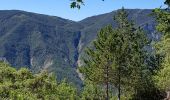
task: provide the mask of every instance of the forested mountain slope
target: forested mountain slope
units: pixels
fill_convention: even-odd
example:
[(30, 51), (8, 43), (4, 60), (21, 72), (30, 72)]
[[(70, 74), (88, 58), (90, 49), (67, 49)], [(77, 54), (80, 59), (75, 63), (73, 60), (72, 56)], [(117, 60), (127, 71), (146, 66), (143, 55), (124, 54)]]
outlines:
[[(81, 21), (77, 22), (53, 16), (50, 16), (39, 14), (22, 11), (14, 10), (4, 10), (0, 12), (0, 56), (1, 60), (6, 59), (11, 65), (17, 67), (15, 68), (26, 67), (32, 71), (36, 73), (42, 70), (47, 70), (50, 72), (54, 72), (59, 80), (65, 78), (66, 78), (76, 84), (80, 84), (81, 81), (76, 71), (77, 63), (82, 57), (84, 48), (90, 45), (90, 43), (94, 40), (99, 29), (109, 24), (116, 26), (115, 22), (113, 21), (113, 17), (116, 11), (111, 12), (106, 14), (99, 15), (87, 18)], [(154, 35), (155, 31), (155, 27), (156, 23), (153, 17), (149, 16), (153, 10), (129, 9), (127, 11), (129, 14), (129, 19), (133, 19), (135, 24), (142, 26), (145, 30), (149, 38), (153, 40), (160, 37)]]

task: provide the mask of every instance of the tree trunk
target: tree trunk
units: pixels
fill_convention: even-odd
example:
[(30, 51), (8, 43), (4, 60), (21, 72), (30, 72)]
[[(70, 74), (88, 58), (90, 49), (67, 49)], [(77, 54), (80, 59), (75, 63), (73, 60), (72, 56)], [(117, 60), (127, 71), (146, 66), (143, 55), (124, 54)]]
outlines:
[(120, 74), (119, 76), (119, 80), (118, 93), (118, 100), (120, 100), (120, 89), (121, 91), (120, 86)]
[(118, 84), (118, 100), (120, 100), (120, 95), (121, 97), (120, 92), (121, 92), (120, 83), (120, 66), (119, 68), (118, 72), (119, 70), (118, 79), (119, 83)]
[(107, 81), (106, 88), (106, 100), (109, 100), (109, 90), (108, 92), (109, 88), (109, 85)]
[(109, 74), (108, 70), (109, 72), (108, 64), (107, 66), (106, 79), (106, 100), (109, 100), (109, 81), (108, 76), (109, 78), (108, 72)]
[(167, 91), (167, 97), (163, 100), (170, 100), (170, 91)]

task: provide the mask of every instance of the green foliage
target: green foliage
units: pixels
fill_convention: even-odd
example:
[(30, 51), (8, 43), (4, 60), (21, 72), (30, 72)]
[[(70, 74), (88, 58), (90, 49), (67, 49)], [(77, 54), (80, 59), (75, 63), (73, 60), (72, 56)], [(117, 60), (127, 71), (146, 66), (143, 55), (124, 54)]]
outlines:
[(167, 4), (169, 7), (170, 3), (170, 0), (165, 0), (164, 4)]
[(168, 34), (170, 30), (169, 31), (170, 27), (169, 25), (170, 23), (169, 24), (170, 18), (170, 13), (168, 11), (159, 9), (158, 7), (157, 9), (156, 9), (153, 11), (156, 17), (156, 22), (157, 20), (158, 24), (156, 27), (157, 30), (163, 34), (167, 34), (166, 35)]
[(7, 64), (0, 62), (0, 99), (9, 99), (26, 100), (24, 99), (32, 100), (36, 100), (40, 99), (45, 100), (65, 100), (69, 99), (70, 100), (74, 100), (78, 98), (77, 95), (76, 89), (64, 81), (61, 83), (57, 83), (56, 80), (55, 76), (52, 74), (47, 74), (47, 72), (42, 72), (39, 74), (34, 75), (28, 70), (24, 68), (23, 68), (19, 70), (18, 71), (13, 68), (12, 68)]
[[(101, 29), (100, 33), (99, 33), (96, 41), (94, 41), (95, 50), (92, 49), (94, 48), (88, 48), (86, 51), (86, 52), (89, 56), (88, 58), (90, 59), (86, 60), (85, 58), (84, 62), (86, 63), (86, 66), (79, 70), (82, 72), (87, 76), (88, 80), (94, 81), (96, 83), (103, 84), (103, 81), (105, 81), (105, 75), (106, 71), (110, 69), (110, 75), (112, 75), (111, 72), (112, 74), (111, 70), (112, 72), (112, 67), (107, 68), (106, 65), (108, 65), (109, 61), (108, 62), (109, 58), (109, 51), (106, 49), (108, 49), (110, 45), (111, 46), (109, 42), (107, 37), (111, 37), (110, 36), (113, 30), (111, 26), (107, 26), (109, 27), (106, 27), (102, 29)], [(112, 81), (111, 77), (109, 81), (112, 82)]]
[[(165, 3), (166, 4), (168, 5), (168, 8), (164, 10), (160, 9), (156, 9), (155, 8), (154, 13), (157, 19), (158, 25), (156, 26), (157, 30), (158, 31), (162, 33), (162, 36), (160, 41), (155, 45), (156, 53), (163, 56), (163, 60), (158, 71), (157, 69), (156, 72), (157, 74), (153, 77), (155, 81), (156, 85), (159, 89), (160, 90), (164, 91), (165, 92), (169, 91), (170, 89), (170, 80), (169, 82), (170, 78), (170, 14), (169, 9), (170, 1), (168, 0), (166, 0)], [(167, 95), (167, 99), (169, 99), (168, 93)]]
[[(80, 9), (82, 4), (83, 5), (84, 5), (84, 1), (83, 3), (84, 0), (70, 0), (72, 1), (70, 7), (72, 8), (76, 8)], [(101, 0), (103, 1), (105, 0)]]
[(147, 39), (143, 30), (139, 27), (135, 27), (132, 21), (129, 21), (127, 18), (128, 16), (126, 12), (125, 12), (123, 8), (121, 11), (120, 10), (115, 18), (115, 19), (118, 23), (118, 33), (117, 31), (118, 36), (117, 41), (112, 42), (115, 43), (114, 46), (115, 48), (111, 51), (113, 51), (113, 56), (114, 56), (116, 60), (115, 60), (118, 67), (117, 68), (118, 77), (120, 77), (119, 81), (117, 81), (117, 85), (118, 83), (121, 87), (120, 86), (121, 91), (126, 99), (131, 99), (131, 96), (136, 94), (137, 92), (137, 91), (145, 89), (149, 84), (148, 84), (150, 77), (150, 72), (145, 63), (145, 59), (147, 58), (146, 52), (144, 48), (148, 44)]
[(78, 99), (78, 94), (76, 93), (76, 89), (71, 86), (67, 83), (65, 82), (67, 81), (62, 81), (58, 86), (57, 88), (59, 100), (69, 100), (67, 99), (72, 100)]
[(159, 74), (154, 77), (156, 82), (158, 83), (156, 83), (160, 89), (165, 90), (165, 91), (170, 89), (170, 85), (169, 87), (170, 83), (170, 66), (169, 62), (165, 62), (163, 65), (164, 69), (163, 67), (157, 74)]
[[(114, 29), (116, 26), (116, 22), (117, 21), (113, 20), (113, 16), (115, 16), (117, 11), (113, 11), (113, 12), (105, 14), (104, 14), (97, 16), (90, 17), (83, 20), (79, 22), (79, 23), (83, 25), (84, 27), (81, 31), (82, 35), (81, 33), (80, 47), (81, 47), (79, 54), (79, 58), (84, 57), (85, 49), (90, 46), (97, 37), (96, 37), (99, 30), (104, 27), (108, 25), (112, 25)], [(134, 20), (135, 27), (136, 26), (141, 26), (143, 28), (146, 33), (146, 34), (150, 40), (154, 40), (155, 39), (155, 35), (154, 37), (152, 36), (154, 35), (150, 34), (155, 32), (155, 27), (154, 27), (156, 23), (154, 17), (148, 16), (148, 15), (152, 13), (152, 10), (144, 10), (130, 9), (132, 10), (126, 9), (126, 11), (128, 14), (128, 19), (133, 20)]]
[(80, 6), (84, 4), (82, 0), (71, 0), (73, 1), (70, 6), (72, 8), (76, 8), (80, 9), (82, 7)]
[[(88, 18), (79, 22), (76, 22), (52, 16), (49, 16), (21, 11), (13, 10), (8, 11), (4, 10), (5, 11), (0, 11), (0, 23), (1, 27), (0, 38), (0, 57), (4, 57), (12, 66), (18, 69), (24, 66), (29, 69), (34, 73), (39, 73), (42, 69), (46, 69), (50, 72), (54, 72), (58, 80), (62, 80), (66, 77), (68, 81), (73, 83), (81, 88), (82, 82), (78, 76), (76, 71), (76, 67), (77, 61), (81, 59), (82, 54), (87, 46), (92, 45), (90, 44), (96, 37), (97, 31), (110, 23), (113, 27), (116, 26), (113, 20), (113, 16), (116, 11), (110, 13), (97, 16)], [(151, 30), (150, 34), (155, 31), (152, 26), (154, 26), (154, 20), (150, 17), (146, 16), (152, 11), (150, 10), (138, 10), (134, 9), (132, 10), (126, 10), (129, 14), (129, 18), (133, 18), (138, 25), (143, 25), (147, 30)], [(149, 25), (145, 25), (148, 21)], [(48, 64), (53, 64), (49, 67)]]
[(85, 74), (85, 78), (86, 78), (91, 81), (95, 83), (95, 84), (102, 85), (106, 86), (106, 98), (108, 98), (108, 94), (109, 90), (108, 88), (109, 84), (112, 84), (114, 80), (113, 81), (114, 74), (114, 70), (112, 66), (110, 66), (111, 64), (111, 59), (112, 61), (110, 54), (110, 50), (109, 48), (111, 47), (110, 40), (112, 40), (107, 38), (112, 36), (113, 30), (111, 26), (109, 26), (102, 29), (101, 30), (98, 35), (98, 37), (96, 41), (94, 41), (94, 44), (95, 50), (88, 48), (87, 51), (86, 50), (89, 59), (86, 60), (86, 58), (84, 61), (86, 65), (84, 66), (86, 67), (82, 67), (81, 72)]
[[(74, 67), (73, 67), (79, 55), (78, 53), (78, 49), (83, 49), (85, 46), (81, 44), (89, 45), (83, 38), (87, 38), (88, 41), (92, 41), (96, 35), (96, 31), (102, 27), (109, 23), (115, 26), (115, 23), (111, 21), (112, 16), (114, 12), (96, 17), (92, 17), (83, 21), (79, 22), (76, 25), (74, 22), (54, 17), (47, 16), (35, 14), (19, 11), (2, 11), (0, 15), (0, 20), (3, 20), (9, 17), (8, 21), (0, 21), (5, 23), (5, 26), (2, 22), (1, 28), (2, 27), (1, 35), (0, 43), (1, 41), (0, 48), (0, 56), (5, 56), (10, 63), (19, 69), (22, 66), (26, 66), (33, 71), (38, 72), (45, 67), (39, 67), (43, 65), (45, 60), (49, 58), (54, 64), (47, 68), (49, 72), (54, 71), (57, 76), (57, 79), (61, 80), (64, 78), (68, 78), (69, 81), (74, 82), (77, 86), (77, 84), (81, 84), (79, 77), (78, 77)], [(33, 92), (24, 88), (21, 85), (21, 83), (27, 86), (31, 85), (27, 84), (35, 81), (35, 77), (38, 81), (42, 78), (37, 79), (38, 76), (34, 75), (26, 69), (21, 69), (17, 71), (13, 68), (2, 71), (4, 76), (11, 76), (8, 78), (4, 78), (0, 74), (0, 84), (5, 87), (0, 90), (7, 91), (5, 95), (9, 94), (8, 90), (13, 83), (20, 89), (14, 90), (11, 89), (11, 95), (13, 93), (13, 98), (17, 96), (17, 98), (21, 97), (26, 98), (32, 98), (34, 100), (38, 97), (36, 93), (41, 91), (40, 96), (46, 93), (40, 89), (36, 91), (35, 95), (33, 94), (35, 91)], [(147, 19), (146, 15), (151, 11), (149, 10), (126, 10), (131, 13), (129, 17), (133, 19), (135, 14), (135, 19), (140, 25), (151, 20), (152, 19)], [(54, 92), (51, 96), (50, 93), (46, 98), (52, 98), (50, 99), (56, 98), (56, 96)], [(87, 35), (80, 38), (82, 39), (80, 40), (79, 34), (81, 33), (76, 31), (81, 31), (83, 36), (85, 34)], [(84, 24), (84, 28), (82, 29), (78, 26), (82, 26), (80, 24)], [(104, 85), (102, 85), (102, 92), (104, 95)], [(78, 48), (79, 41), (81, 41), (80, 46), (79, 44), (80, 48)], [(2, 85), (1, 80), (5, 81)], [(110, 42), (106, 42), (104, 45), (108, 44)], [(101, 59), (102, 62), (107, 59)], [(31, 60), (34, 61), (31, 66)], [(25, 21), (21, 22), (20, 23), (20, 19)], [(27, 81), (28, 83), (24, 83), (22, 82)], [(25, 94), (28, 94), (27, 97), (25, 97)], [(13, 35), (7, 33), (14, 33)], [(132, 90), (131, 87), (127, 89)], [(18, 27), (12, 27), (16, 25)], [(17, 94), (21, 94), (18, 97)], [(107, 54), (106, 52), (103, 56)], [(57, 98), (59, 98), (58, 93)], [(85, 95), (90, 95), (89, 93)], [(107, 48), (105, 45), (104, 48)], [(93, 94), (93, 90), (88, 90), (92, 91)], [(99, 92), (96, 94), (100, 94)], [(7, 72), (5, 75), (6, 70)], [(8, 73), (15, 73), (11, 74)], [(99, 96), (103, 97), (102, 95)], [(145, 82), (147, 81), (142, 81)], [(49, 89), (44, 89), (47, 90)], [(46, 76), (45, 77), (46, 80)]]
[(157, 43), (157, 47), (158, 53), (162, 53), (160, 54), (164, 55), (164, 59), (161, 65), (161, 66), (160, 70), (157, 71), (157, 75), (154, 77), (156, 81), (159, 88), (164, 90), (168, 90), (170, 87), (169, 88), (170, 82), (170, 75), (169, 77), (170, 73), (170, 55), (169, 48), (170, 50), (169, 44), (170, 46), (170, 40), (169, 38), (165, 38), (166, 36), (166, 35), (162, 38), (161, 42)]
[(86, 52), (87, 56), (88, 55), (87, 59), (84, 59), (85, 66), (83, 66), (80, 70), (85, 76), (85, 78), (99, 85), (103, 85), (107, 87), (108, 85), (112, 85), (116, 87), (119, 91), (121, 88), (121, 92), (128, 100), (129, 95), (133, 95), (137, 89), (141, 88), (143, 89), (142, 85), (147, 82), (149, 78), (146, 78), (149, 73), (150, 73), (148, 69), (145, 64), (146, 52), (143, 47), (147, 45), (147, 40), (142, 29), (138, 28), (135, 27), (132, 22), (129, 22), (127, 18), (128, 16), (124, 9), (123, 9), (119, 11), (118, 12), (115, 18), (117, 22), (117, 28), (113, 29), (112, 26), (108, 26), (104, 28), (103, 27), (99, 33), (98, 32), (97, 38), (94, 42), (94, 48), (88, 48)]
[(81, 95), (81, 99), (84, 100), (104, 100), (105, 98), (105, 93), (104, 89), (100, 86), (93, 83), (94, 82), (88, 81), (86, 79), (85, 83), (85, 87), (84, 85)]
[[(169, 66), (170, 62), (170, 14), (168, 10), (170, 9), (165, 10), (157, 9), (156, 10), (155, 8), (154, 13), (157, 19), (158, 25), (156, 26), (157, 30), (158, 31), (162, 33), (162, 37), (160, 42), (156, 43), (155, 47), (157, 54), (159, 54), (163, 56), (164, 56), (163, 61), (161, 65), (160, 70), (157, 71), (157, 75), (154, 77), (157, 83), (158, 87), (164, 90), (166, 90), (170, 88), (169, 86), (170, 84), (169, 79), (170, 81), (170, 76), (169, 78), (170, 72), (170, 64)], [(167, 0), (166, 3), (168, 6), (169, 4), (169, 0)]]

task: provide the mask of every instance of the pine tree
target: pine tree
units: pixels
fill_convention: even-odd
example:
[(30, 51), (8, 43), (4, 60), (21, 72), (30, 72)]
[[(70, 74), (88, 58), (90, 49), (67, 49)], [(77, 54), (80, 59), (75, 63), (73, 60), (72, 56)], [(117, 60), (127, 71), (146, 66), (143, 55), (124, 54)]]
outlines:
[(113, 30), (111, 26), (108, 26), (102, 29), (101, 30), (97, 36), (97, 40), (95, 41), (94, 42), (94, 48), (89, 48), (86, 50), (87, 56), (88, 54), (88, 59), (84, 59), (85, 67), (84, 67), (80, 70), (83, 74), (84, 72), (85, 78), (86, 78), (91, 81), (95, 83), (96, 84), (100, 85), (104, 85), (105, 87), (105, 96), (106, 100), (108, 100), (109, 96), (109, 85), (113, 83), (114, 71), (113, 67), (110, 65), (112, 65), (111, 60), (112, 62), (112, 57), (110, 56), (111, 52), (110, 48), (111, 46), (111, 41)]
[[(81, 72), (84, 74), (85, 78), (100, 85), (105, 85), (106, 87), (106, 99), (108, 99), (109, 98), (108, 93), (109, 89), (109, 85), (115, 86), (118, 90), (118, 96), (119, 100), (120, 100), (121, 92), (125, 91), (129, 91), (133, 94), (137, 88), (139, 84), (142, 84), (142, 79), (145, 79), (144, 78), (148, 71), (145, 65), (145, 59), (144, 61), (146, 54), (145, 55), (144, 45), (145, 47), (147, 42), (143, 31), (139, 28), (136, 28), (133, 24), (133, 23), (128, 21), (127, 17), (129, 16), (123, 8), (122, 10), (118, 11), (117, 15), (116, 15), (115, 19), (117, 22), (117, 28), (113, 29), (110, 25), (102, 29), (101, 30), (97, 36), (97, 39), (93, 42), (94, 48), (88, 48), (86, 52), (88, 56), (84, 61), (85, 65), (81, 68)], [(143, 73), (144, 70), (146, 73)], [(124, 95), (126, 95), (125, 92)]]
[[(115, 60), (118, 67), (117, 69), (119, 81), (117, 82), (118, 84), (118, 89), (119, 91), (118, 96), (119, 100), (120, 100), (121, 89), (125, 92), (127, 91), (128, 93), (127, 94), (130, 95), (135, 94), (135, 90), (136, 92), (139, 88), (143, 88), (144, 82), (148, 81), (144, 79), (147, 77), (145, 76), (149, 75), (149, 71), (145, 64), (146, 54), (146, 52), (144, 48), (147, 44), (147, 39), (144, 32), (143, 31), (140, 27), (135, 27), (132, 21), (129, 21), (127, 17), (129, 16), (123, 8), (122, 10), (118, 12), (116, 17), (115, 18), (118, 24), (118, 28), (119, 40), (115, 43), (118, 43), (114, 46), (117, 47), (111, 51), (113, 51), (112, 55), (116, 57), (116, 60)], [(124, 93), (125, 94), (126, 96), (126, 93)]]

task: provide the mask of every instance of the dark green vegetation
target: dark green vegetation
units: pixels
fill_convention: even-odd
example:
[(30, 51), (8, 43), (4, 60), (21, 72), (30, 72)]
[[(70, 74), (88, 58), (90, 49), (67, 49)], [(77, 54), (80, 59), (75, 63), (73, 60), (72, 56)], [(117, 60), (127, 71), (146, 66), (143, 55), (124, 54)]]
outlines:
[(159, 70), (156, 71), (156, 75), (154, 77), (156, 84), (159, 89), (163, 91), (166, 91), (167, 96), (165, 100), (169, 100), (170, 98), (170, 10), (169, 5), (170, 7), (170, 2), (167, 2), (168, 6), (168, 8), (164, 10), (159, 9), (155, 9), (154, 12), (156, 16), (158, 24), (156, 27), (157, 31), (161, 32), (162, 34), (161, 40), (155, 44), (156, 51), (156, 55), (157, 54), (163, 57), (162, 62), (160, 66)]
[[(118, 11), (115, 17), (116, 25), (115, 29), (114, 27), (113, 29), (111, 25), (101, 29), (97, 36), (97, 38), (93, 43), (94, 48), (88, 48), (85, 53), (87, 54), (87, 56), (84, 60), (84, 64), (85, 65), (81, 66), (80, 70), (84, 75), (85, 79), (90, 81), (98, 86), (102, 87), (104, 96), (105, 97), (99, 96), (104, 100), (108, 100), (114, 96), (109, 93), (114, 93), (115, 90), (119, 91), (118, 92), (118, 100), (122, 99), (125, 100), (154, 100), (159, 99), (161, 98), (161, 94), (159, 90), (155, 88), (152, 78), (153, 73), (152, 75), (153, 68), (152, 70), (149, 68), (154, 66), (149, 66), (147, 65), (148, 61), (146, 61), (151, 55), (147, 54), (147, 49), (144, 48), (150, 43), (147, 38), (146, 35), (143, 30), (139, 27), (135, 27), (135, 26), (132, 21), (131, 21), (127, 19), (128, 15), (124, 9)], [(88, 97), (85, 99), (89, 99)]]
[[(122, 9), (112, 13), (99, 16), (86, 19), (79, 22), (68, 21), (60, 18), (18, 11), (1, 11), (0, 13), (7, 17), (0, 16), (2, 28), (0, 31), (1, 37), (0, 39), (1, 43), (1, 56), (0, 60), (8, 62), (16, 68), (9, 67), (11, 66), (0, 61), (0, 99), (18, 99), (25, 100), (23, 99), (62, 100), (74, 100), (78, 99), (91, 100), (114, 100), (117, 98), (123, 100), (162, 100), (165, 96), (165, 92), (167, 92), (167, 100), (170, 93), (169, 88), (169, 25), (169, 9), (163, 10), (155, 9), (154, 13), (156, 18), (157, 24), (156, 28), (159, 32), (163, 33), (160, 42), (156, 42), (160, 38), (158, 34), (155, 34), (154, 28), (155, 26), (154, 19), (148, 16), (151, 12), (151, 10), (126, 10)], [(84, 76), (84, 83), (81, 91), (78, 92), (74, 85), (82, 85), (77, 71), (77, 65), (81, 66), (80, 71)], [(75, 83), (72, 85), (65, 80), (58, 83), (55, 78), (56, 74), (60, 81), (64, 78)], [(109, 20), (110, 14), (113, 14), (115, 21)], [(151, 43), (155, 42), (155, 50), (152, 50)], [(90, 46), (85, 53), (83, 47)], [(84, 58), (81, 63), (80, 59), (83, 54)], [(105, 15), (107, 19), (101, 21)], [(54, 72), (55, 74), (47, 74), (50, 72)], [(141, 22), (142, 23), (138, 23), (138, 17)], [(100, 30), (97, 35), (96, 36), (97, 30)], [(106, 27), (105, 26), (110, 23), (110, 25)], [(50, 19), (43, 19), (48, 17)], [(24, 66), (27, 68), (20, 68)], [(9, 17), (6, 16), (13, 14)], [(34, 73), (40, 73), (38, 74), (32, 74)]]
[[(116, 25), (114, 20), (113, 22), (113, 16), (115, 15), (116, 11), (98, 16), (94, 16), (83, 20), (79, 22), (76, 22), (56, 17), (32, 13), (21, 11), (12, 11), (0, 11), (0, 57), (5, 59), (13, 66), (18, 69), (24, 66), (30, 70), (36, 73), (42, 70), (46, 69), (50, 72), (54, 72), (59, 80), (61, 80), (65, 78), (77, 85), (82, 83), (76, 71), (77, 64), (81, 65), (81, 56), (84, 55), (84, 50), (87, 46), (91, 45), (91, 43), (96, 37), (99, 30), (106, 25), (111, 24), (114, 28)], [(155, 40), (159, 38), (159, 35), (155, 35), (155, 20), (148, 15), (153, 11), (151, 10), (145, 10), (135, 9), (133, 10), (127, 10), (128, 15), (129, 13), (128, 19), (133, 19), (135, 24), (143, 27), (147, 34), (150, 40)]]
[[(1, 63), (1, 85), (0, 83), (1, 89), (1, 98), (4, 99), (45, 99), (45, 100), (49, 99), (60, 100), (65, 99), (63, 100), (69, 99), (73, 100), (78, 99), (92, 99), (90, 100), (99, 99), (113, 99), (113, 100), (117, 97), (115, 96), (116, 90), (118, 90), (118, 97), (124, 99), (128, 99), (132, 98), (137, 97), (141, 99), (138, 94), (138, 90), (147, 90), (145, 86), (148, 86), (149, 79), (148, 72), (149, 68), (146, 68), (144, 61), (145, 57), (145, 53), (146, 53), (144, 48), (147, 44), (145, 33), (141, 29), (137, 27), (131, 22), (127, 19), (128, 15), (124, 10), (119, 10), (115, 18), (116, 24), (114, 28), (111, 25), (107, 27), (101, 29), (97, 36), (97, 38), (94, 43), (93, 48), (89, 48), (86, 53), (90, 56), (84, 59), (90, 58), (88, 60), (84, 60), (85, 64), (81, 71), (85, 76), (85, 83), (83, 88), (82, 86), (82, 91), (77, 94), (76, 89), (65, 81), (57, 83), (55, 76), (51, 74), (47, 74), (47, 72), (43, 72), (44, 69), (50, 71), (50, 69), (43, 68), (39, 70), (40, 74), (32, 74), (29, 70), (24, 68), (17, 70), (4, 63)], [(34, 72), (36, 70), (32, 69)], [(50, 65), (47, 67), (51, 67)], [(32, 66), (27, 68), (31, 68)], [(128, 52), (125, 51), (128, 50)]]
[(67, 76), (67, 79), (74, 81), (76, 84), (80, 84), (80, 80), (75, 70), (75, 67), (78, 56), (78, 52), (77, 48), (79, 39), (81, 34), (80, 33), (81, 26), (74, 22), (56, 17), (48, 16), (37, 14), (20, 11), (0, 11), (0, 26), (1, 24), (0, 33), (0, 57), (5, 57), (9, 63), (17, 68), (24, 66), (34, 72), (39, 72), (42, 70), (46, 69), (51, 72), (51, 71), (56, 72), (57, 76), (58, 79), (62, 79)]
[(75, 88), (68, 84), (64, 81), (60, 83), (57, 83), (56, 80), (55, 76), (53, 74), (49, 74), (46, 72), (42, 72), (38, 74), (34, 75), (27, 69), (26, 68), (22, 68), (17, 71), (17, 70), (2, 62), (0, 62), (0, 99), (3, 100), (44, 100), (75, 100), (78, 98), (77, 93)]
[[(75, 22), (63, 19), (56, 17), (37, 14), (20, 11), (0, 11), (0, 26), (1, 24), (0, 33), (1, 37), (0, 38), (0, 57), (6, 58), (9, 63), (17, 68), (24, 66), (29, 69), (36, 73), (42, 70), (46, 69), (50, 72), (55, 72), (59, 80), (66, 78), (70, 81), (76, 84), (81, 84), (81, 82), (76, 71), (77, 62), (80, 64), (81, 55), (83, 55), (84, 49), (86, 47), (96, 38), (97, 31), (101, 28), (109, 24), (115, 27), (115, 23), (113, 20), (113, 16), (115, 15), (115, 11), (110, 13), (92, 17), (83, 20), (79, 22)], [(127, 10), (130, 16), (129, 17), (130, 19), (134, 19), (135, 23), (139, 25), (139, 26), (143, 26), (148, 33), (147, 35), (153, 40), (156, 38), (153, 33), (154, 33), (154, 28), (155, 24), (154, 19), (147, 15), (150, 14), (152, 10), (141, 10), (135, 9), (137, 10)]]
[[(0, 59), (12, 65), (0, 62), (0, 99), (4, 100), (8, 99), (17, 100), (83, 100), (116, 100), (118, 97), (118, 100), (162, 100), (163, 98), (170, 99), (170, 56), (169, 52), (170, 48), (169, 44), (170, 40), (170, 13), (169, 0), (165, 0), (165, 4), (169, 7), (163, 10), (159, 9), (155, 9), (153, 13), (155, 19), (149, 16), (152, 10), (120, 10), (106, 14), (96, 16), (77, 22), (71, 21), (56, 17), (37, 14), (20, 11), (0, 11), (0, 55)], [(74, 0), (71, 7), (75, 7), (80, 8), (80, 5), (84, 2), (81, 0)], [(84, 83), (83, 86), (79, 77), (79, 73), (77, 70), (77, 66), (81, 66), (80, 71), (85, 77), (81, 77)], [(82, 85), (81, 91), (75, 88), (75, 85), (80, 86)], [(68, 84), (67, 80), (73, 82), (75, 84)], [(56, 81), (55, 75), (60, 82)], [(158, 33), (155, 32), (155, 25)], [(87, 46), (89, 47), (86, 51), (84, 51)], [(54, 72), (54, 74), (49, 74), (49, 72)], [(115, 21), (112, 21), (114, 15)], [(11, 65), (16, 67), (12, 69)], [(81, 57), (85, 57), (82, 61)], [(162, 36), (160, 39), (160, 32)], [(66, 80), (60, 81), (65, 78)], [(155, 22), (155, 21), (157, 21), (157, 26)], [(97, 35), (95, 34), (99, 31)], [(20, 68), (24, 66), (25, 68)]]

